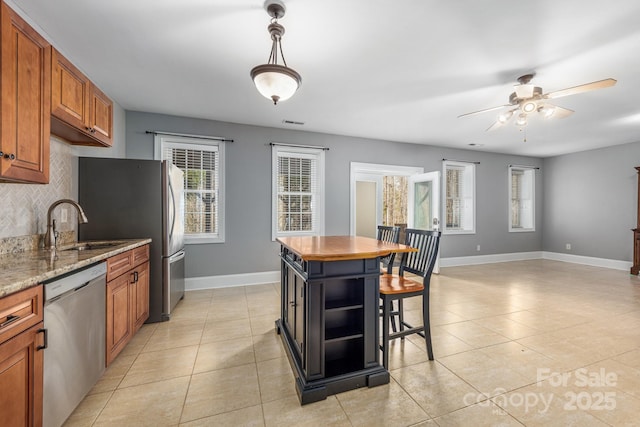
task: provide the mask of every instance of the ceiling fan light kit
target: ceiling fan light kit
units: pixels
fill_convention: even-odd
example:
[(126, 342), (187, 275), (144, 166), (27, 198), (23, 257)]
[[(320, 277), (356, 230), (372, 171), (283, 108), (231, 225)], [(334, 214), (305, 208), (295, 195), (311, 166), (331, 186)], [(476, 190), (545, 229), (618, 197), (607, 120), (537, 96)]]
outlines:
[(486, 130), (493, 130), (507, 123), (513, 115), (517, 112), (517, 117), (514, 123), (521, 128), (527, 125), (528, 121), (528, 114), (538, 113), (545, 119), (554, 117), (559, 118), (563, 118), (573, 113), (573, 111), (556, 105), (551, 104), (546, 100), (582, 93), (587, 91), (609, 87), (615, 85), (617, 81), (611, 78), (580, 85), (548, 93), (544, 93), (541, 87), (535, 86), (530, 83), (535, 74), (532, 73), (521, 76), (517, 80), (519, 84), (514, 86), (514, 92), (510, 94), (508, 104), (463, 114), (457, 117), (462, 117), (482, 113), (499, 109), (506, 107), (511, 107), (511, 110), (499, 114), (495, 123)]
[[(302, 80), (300, 74), (291, 68), (287, 66), (282, 50), (281, 40), (285, 30), (283, 26), (276, 21), (285, 15), (285, 8), (284, 3), (278, 0), (267, 0), (264, 5), (267, 12), (272, 18), (271, 22), (268, 28), (272, 41), (272, 46), (269, 58), (266, 64), (262, 64), (255, 67), (250, 71), (250, 75), (258, 91), (265, 97), (272, 100), (275, 106), (280, 101), (284, 101), (292, 97), (300, 86)], [(280, 56), (283, 64), (278, 64), (278, 56)]]
[(543, 105), (538, 108), (538, 112), (542, 114), (543, 118), (549, 118), (553, 117), (553, 116), (556, 111), (556, 107), (551, 105)]

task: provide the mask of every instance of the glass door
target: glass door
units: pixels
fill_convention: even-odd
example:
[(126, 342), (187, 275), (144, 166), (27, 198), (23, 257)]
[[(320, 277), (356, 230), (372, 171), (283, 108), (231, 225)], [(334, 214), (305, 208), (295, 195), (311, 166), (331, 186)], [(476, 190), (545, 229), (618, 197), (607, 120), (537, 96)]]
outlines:
[[(411, 175), (408, 180), (407, 221), (407, 227), (428, 230), (440, 230), (440, 171), (436, 171), (421, 174)], [(434, 273), (439, 273), (439, 253), (434, 269)]]

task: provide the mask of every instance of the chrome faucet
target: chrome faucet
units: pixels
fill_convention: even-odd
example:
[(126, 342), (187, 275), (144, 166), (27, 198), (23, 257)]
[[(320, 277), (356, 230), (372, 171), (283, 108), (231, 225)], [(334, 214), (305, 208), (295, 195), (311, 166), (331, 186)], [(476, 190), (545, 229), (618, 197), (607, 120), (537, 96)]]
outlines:
[(55, 207), (63, 203), (67, 203), (75, 207), (78, 213), (78, 224), (88, 223), (88, 220), (83, 210), (79, 204), (73, 200), (69, 199), (61, 199), (52, 203), (47, 212), (47, 231), (44, 237), (44, 249), (54, 249), (57, 245), (57, 238), (58, 234), (56, 230), (56, 225), (55, 220), (52, 219), (52, 214)]

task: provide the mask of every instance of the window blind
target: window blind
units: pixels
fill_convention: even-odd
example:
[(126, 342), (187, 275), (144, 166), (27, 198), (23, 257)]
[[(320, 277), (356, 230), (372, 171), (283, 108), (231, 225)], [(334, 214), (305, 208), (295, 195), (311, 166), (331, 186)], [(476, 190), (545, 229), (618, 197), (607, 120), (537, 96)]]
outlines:
[(445, 223), (444, 232), (459, 233), (475, 233), (475, 163), (466, 162), (466, 163), (444, 160), (444, 172), (445, 180), (444, 185), (445, 197), (445, 213), (444, 211)]
[(219, 223), (220, 218), (219, 211), (219, 205), (220, 159), (218, 146), (207, 146), (180, 144), (167, 142), (163, 146), (163, 151), (162, 155), (164, 160), (169, 160), (184, 172), (184, 184), (185, 234), (201, 234), (218, 235), (220, 230)]
[(446, 227), (449, 228), (458, 229), (462, 227), (462, 217), (463, 213), (462, 206), (462, 195), (464, 194), (464, 190), (463, 186), (464, 182), (462, 175), (464, 171), (464, 168), (456, 167), (448, 167), (446, 170)]
[(317, 231), (316, 199), (318, 194), (317, 172), (318, 164), (317, 156), (310, 154), (279, 151), (277, 163), (277, 229), (278, 233), (297, 232), (313, 232)]

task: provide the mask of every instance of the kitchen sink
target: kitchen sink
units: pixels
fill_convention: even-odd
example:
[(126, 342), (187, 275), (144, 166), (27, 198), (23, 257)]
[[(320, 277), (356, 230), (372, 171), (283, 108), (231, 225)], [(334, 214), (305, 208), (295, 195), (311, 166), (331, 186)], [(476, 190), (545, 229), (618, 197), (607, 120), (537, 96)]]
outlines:
[(122, 241), (97, 241), (95, 242), (78, 242), (72, 245), (59, 248), (57, 250), (63, 251), (74, 250), (78, 251), (89, 250), (102, 249), (120, 245), (126, 242)]

